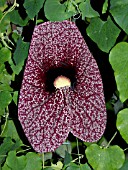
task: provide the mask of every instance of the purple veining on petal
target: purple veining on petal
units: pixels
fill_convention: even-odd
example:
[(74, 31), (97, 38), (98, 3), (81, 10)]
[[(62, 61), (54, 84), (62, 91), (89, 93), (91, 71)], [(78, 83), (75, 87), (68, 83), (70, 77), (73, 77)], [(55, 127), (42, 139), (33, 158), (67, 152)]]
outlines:
[[(93, 142), (99, 140), (103, 134), (106, 126), (106, 111), (103, 91), (103, 87), (101, 78), (99, 70), (95, 60), (89, 50), (75, 23), (68, 21), (64, 21), (62, 22), (47, 22), (40, 25), (36, 26), (33, 34), (29, 52), (29, 54), (24, 73), (24, 77), (22, 82), (22, 86), (20, 92), (18, 110), (18, 116), (24, 131), (30, 143), (34, 149), (38, 152), (49, 152), (53, 151), (58, 147), (65, 141), (68, 136), (69, 132), (70, 132), (77, 137), (82, 140), (88, 142)], [(46, 83), (47, 75), (48, 71), (52, 68), (57, 68), (61, 67), (64, 68), (64, 64), (75, 69), (74, 75), (76, 79), (74, 88), (66, 87), (55, 90), (52, 93), (46, 90)]]

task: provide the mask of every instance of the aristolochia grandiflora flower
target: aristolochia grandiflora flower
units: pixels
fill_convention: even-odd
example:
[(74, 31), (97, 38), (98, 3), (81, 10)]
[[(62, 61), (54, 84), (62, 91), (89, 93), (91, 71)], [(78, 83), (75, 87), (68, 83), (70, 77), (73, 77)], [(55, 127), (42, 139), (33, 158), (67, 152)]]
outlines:
[(38, 152), (48, 152), (53, 151), (65, 141), (70, 131), (75, 136), (80, 139), (87, 142), (94, 142), (100, 139), (104, 132), (106, 124), (106, 111), (101, 76), (95, 60), (89, 50), (81, 34), (75, 24), (75, 23), (68, 21), (64, 21), (62, 22), (47, 22), (40, 25), (36, 26), (33, 34), (29, 52), (28, 60), (27, 61), (21, 88), (19, 100), (18, 115), (24, 131), (32, 147)]

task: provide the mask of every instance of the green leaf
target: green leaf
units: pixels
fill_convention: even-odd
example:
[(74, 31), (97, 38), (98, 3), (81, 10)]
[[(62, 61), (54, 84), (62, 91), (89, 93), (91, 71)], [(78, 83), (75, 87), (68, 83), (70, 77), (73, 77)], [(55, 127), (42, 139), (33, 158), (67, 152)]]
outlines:
[(72, 158), (71, 154), (69, 154), (66, 150), (65, 152), (64, 165), (68, 165), (72, 160)]
[[(12, 79), (12, 76), (11, 75), (7, 73), (6, 69), (4, 69), (4, 70), (0, 72), (0, 81), (1, 83), (10, 84)], [(11, 87), (10, 86), (10, 88), (11, 88)]]
[(76, 2), (77, 4), (85, 1), (86, 0), (75, 0), (75, 4)]
[(74, 163), (70, 163), (70, 164), (67, 168), (66, 170), (80, 170), (79, 166)]
[(9, 152), (14, 144), (11, 139), (12, 138), (8, 137), (4, 139), (2, 144), (0, 146), (0, 164), (2, 164), (6, 156), (7, 152)]
[(123, 109), (124, 105), (120, 100), (119, 98), (116, 103), (115, 101), (114, 105), (113, 103), (115, 115), (116, 114), (122, 109)]
[(122, 166), (120, 170), (128, 170), (128, 160), (125, 160), (125, 162), (123, 166), (123, 168)]
[(82, 13), (82, 19), (84, 20), (85, 17), (91, 18), (99, 16), (99, 13), (92, 8), (90, 2), (90, 0), (86, 0), (85, 2), (80, 3), (79, 8)]
[(5, 66), (4, 64), (3, 64), (1, 65), (0, 66), (0, 73), (4, 71), (5, 69), (6, 71)]
[(39, 10), (43, 7), (44, 1), (45, 0), (25, 0), (24, 5), (23, 3), (25, 10), (26, 8), (26, 11), (30, 19), (32, 19), (38, 14)]
[(109, 50), (113, 47), (120, 32), (120, 29), (116, 27), (116, 26), (113, 22), (110, 17), (106, 20), (108, 21), (103, 21), (99, 18), (95, 18), (91, 19), (91, 22), (86, 31), (87, 31), (88, 36), (94, 41), (101, 50), (105, 52), (109, 52)]
[(0, 50), (2, 47), (2, 42), (0, 42)]
[(2, 19), (2, 22), (0, 22), (0, 31), (1, 33), (5, 33), (7, 29), (9, 29), (10, 26), (11, 28), (10, 24), (10, 20), (9, 13)]
[(65, 3), (67, 7), (68, 11), (69, 12), (73, 12), (75, 15), (77, 13), (76, 8), (76, 6), (71, 2), (73, 1), (67, 1), (67, 3)]
[(9, 63), (11, 67), (11, 68), (16, 75), (18, 75), (22, 69), (22, 68), (24, 64), (25, 63), (21, 63), (17, 65), (14, 65), (13, 60), (12, 62), (12, 58), (9, 62)]
[(70, 164), (67, 168), (66, 170), (91, 170), (91, 169), (86, 162), (86, 164), (80, 164), (80, 166), (75, 164), (76, 163), (70, 163)]
[(119, 131), (123, 139), (128, 143), (128, 109), (124, 109), (120, 111), (117, 116), (117, 120), (116, 124), (117, 128)]
[(3, 14), (1, 8), (0, 9), (0, 20), (2, 18)]
[(111, 51), (109, 57), (110, 64), (111, 64), (114, 71), (115, 75), (116, 82), (119, 93), (119, 95), (121, 102), (123, 102), (127, 100), (128, 98), (128, 82), (127, 84), (128, 76), (128, 43), (124, 42), (120, 42), (122, 43), (118, 43)]
[(0, 94), (0, 115), (3, 115), (4, 113), (5, 108), (9, 105), (12, 99), (12, 97), (9, 91), (1, 91)]
[(12, 34), (12, 38), (16, 44), (17, 40), (18, 41), (20, 34), (19, 36), (18, 32), (13, 32)]
[(123, 150), (118, 146), (117, 145), (113, 146), (111, 146), (108, 148), (102, 148), (96, 144), (93, 144), (88, 147), (87, 148), (85, 152), (89, 163), (93, 168), (93, 169), (98, 170), (117, 170), (122, 167), (123, 163), (124, 163), (125, 157)]
[(73, 16), (74, 13), (70, 11), (66, 11), (66, 6), (65, 4), (61, 4), (59, 0), (54, 0), (50, 1), (52, 0), (48, 0), (45, 2), (44, 9), (44, 10), (46, 18), (50, 20), (51, 21), (60, 21), (70, 18), (72, 16)]
[(29, 153), (28, 152), (26, 156), (27, 160), (27, 163), (25, 168), (23, 169), (26, 170), (41, 170), (42, 168), (42, 161), (38, 154), (30, 152)]
[[(0, 82), (1, 84), (0, 85), (6, 84), (4, 85), (7, 86), (8, 85), (9, 86), (11, 82), (12, 78), (12, 75), (8, 74), (7, 70), (6, 69), (4, 64), (0, 65)], [(6, 89), (5, 87), (5, 91), (9, 91), (11, 91), (7, 89), (9, 88)], [(0, 86), (0, 92), (1, 91), (3, 91), (1, 88)], [(13, 88), (10, 87), (11, 90)], [(2, 83), (3, 83), (4, 84), (2, 84)]]
[[(15, 140), (15, 142), (11, 149), (12, 150), (16, 150), (20, 148), (23, 144), (21, 140), (20, 139), (16, 139), (18, 140)], [(12, 140), (14, 141), (13, 138)]]
[(11, 22), (17, 25), (21, 26), (25, 26), (27, 23), (29, 19), (30, 18), (26, 18), (23, 20), (20, 15), (18, 11), (19, 10), (13, 10), (13, 11), (9, 13), (10, 19)]
[(22, 41), (22, 39), (20, 38), (17, 43), (16, 49), (14, 53), (13, 59), (14, 59), (16, 65), (21, 64), (19, 63), (24, 63), (24, 61), (27, 57), (29, 48), (29, 43), (27, 42)]
[(2, 166), (2, 170), (11, 170), (6, 163), (5, 163), (3, 167)]
[(26, 157), (24, 156), (19, 156), (21, 157), (16, 156), (16, 151), (10, 151), (6, 160), (6, 164), (12, 169), (10, 170), (24, 170), (24, 169), (26, 165)]
[(11, 137), (11, 138), (16, 140), (20, 140), (20, 139), (15, 126), (12, 120), (8, 120), (4, 131), (2, 134), (2, 137)]
[(45, 170), (52, 170), (54, 169), (50, 167), (46, 167), (46, 168), (43, 169)]
[(7, 61), (11, 58), (11, 51), (8, 49), (4, 47), (0, 49), (0, 65)]
[(91, 169), (87, 163), (85, 164), (80, 164), (80, 170), (91, 170)]
[(56, 149), (56, 153), (61, 157), (64, 158), (65, 157), (65, 153), (67, 150), (70, 154), (71, 152), (71, 145), (68, 140), (68, 144), (64, 144), (60, 146), (60, 147)]
[(6, 0), (1, 0), (0, 3), (0, 7), (4, 6), (6, 2)]
[(13, 100), (16, 105), (17, 105), (18, 95), (18, 91), (15, 91), (13, 95)]
[(49, 153), (45, 153), (44, 156), (44, 161), (46, 161), (50, 159), (52, 159), (52, 152), (47, 152)]
[(14, 90), (7, 84), (0, 84), (0, 91), (7, 91), (12, 92)]
[(102, 14), (103, 14), (107, 12), (108, 6), (108, 0), (105, 0), (104, 5), (103, 3)]
[(13, 58), (16, 65), (15, 66), (12, 60), (9, 61), (9, 62), (14, 73), (18, 75), (22, 69), (23, 66), (26, 58), (27, 58), (28, 54), (29, 46), (30, 43), (22, 41), (22, 39), (20, 38), (17, 43), (16, 50), (15, 50)]
[(18, 149), (21, 145), (21, 141), (19, 140), (18, 140), (15, 142), (14, 143), (10, 137), (6, 137), (8, 138), (4, 138), (3, 142), (0, 146), (0, 163), (1, 165), (4, 161), (7, 155), (6, 154), (10, 151)]
[[(84, 142), (84, 145), (88, 146), (87, 147), (91, 145), (93, 143), (89, 142)], [(97, 142), (92, 142), (95, 143)]]
[(128, 21), (127, 23), (128, 19), (128, 0), (122, 0), (124, 1), (120, 0), (113, 0), (111, 1), (110, 2), (110, 12), (112, 15), (117, 24), (128, 34)]
[(58, 161), (57, 164), (55, 164), (51, 163), (51, 168), (53, 168), (53, 170), (61, 170), (63, 166), (62, 162), (60, 161)]

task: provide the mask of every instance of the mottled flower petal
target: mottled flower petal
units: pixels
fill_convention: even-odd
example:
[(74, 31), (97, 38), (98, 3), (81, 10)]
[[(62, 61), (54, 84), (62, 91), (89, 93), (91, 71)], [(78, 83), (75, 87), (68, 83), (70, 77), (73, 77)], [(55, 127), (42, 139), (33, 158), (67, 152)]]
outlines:
[[(88, 65), (81, 67), (85, 70), (81, 76), (76, 79), (80, 81), (78, 81), (77, 84), (75, 91), (71, 95), (70, 94), (72, 103), (71, 108), (73, 116), (72, 123), (72, 128), (71, 132), (77, 137), (84, 141), (89, 142), (94, 142), (100, 139), (104, 132), (106, 125), (106, 112), (105, 103), (104, 99), (102, 82), (98, 68), (94, 59), (90, 56), (90, 61), (89, 59)], [(79, 72), (76, 73), (79, 75)], [(86, 58), (85, 61), (86, 63)]]
[[(103, 134), (106, 124), (106, 112), (104, 98), (102, 81), (98, 67), (85, 42), (74, 22), (64, 21), (62, 22), (47, 22), (40, 25), (36, 26), (33, 34), (29, 52), (29, 54), (25, 69), (21, 88), (20, 93), (18, 109), (18, 116), (24, 131), (30, 143), (34, 149), (38, 152), (47, 152), (54, 151), (58, 147), (65, 141), (68, 136), (69, 132), (71, 132), (77, 137), (84, 141), (91, 142), (98, 141)], [(66, 65), (73, 67), (76, 71), (76, 81), (73, 89), (69, 87), (64, 87), (56, 90), (52, 93), (46, 90), (46, 85), (47, 73), (50, 69), (62, 67)]]

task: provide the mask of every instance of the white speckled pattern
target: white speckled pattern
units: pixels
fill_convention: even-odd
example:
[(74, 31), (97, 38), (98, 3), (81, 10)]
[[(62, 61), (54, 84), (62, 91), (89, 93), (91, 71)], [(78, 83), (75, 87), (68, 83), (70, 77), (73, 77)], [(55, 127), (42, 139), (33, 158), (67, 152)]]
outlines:
[[(18, 109), (18, 116), (24, 131), (30, 143), (34, 149), (38, 152), (49, 152), (53, 151), (58, 147), (65, 141), (68, 136), (69, 132), (80, 139), (87, 142), (94, 142), (100, 139), (104, 132), (106, 125), (106, 119), (107, 121), (106, 112), (102, 82), (99, 70), (95, 60), (89, 50), (81, 34), (75, 24), (75, 23), (68, 21), (64, 21), (62, 22), (47, 22), (40, 25), (36, 26), (34, 30), (30, 47), (29, 54), (25, 69), (21, 88), (20, 93)], [(61, 67), (61, 63), (65, 63), (75, 67), (77, 72), (76, 75), (77, 83), (74, 91), (68, 87), (60, 88), (55, 92), (51, 94), (45, 90), (45, 74), (51, 66), (57, 67)]]

